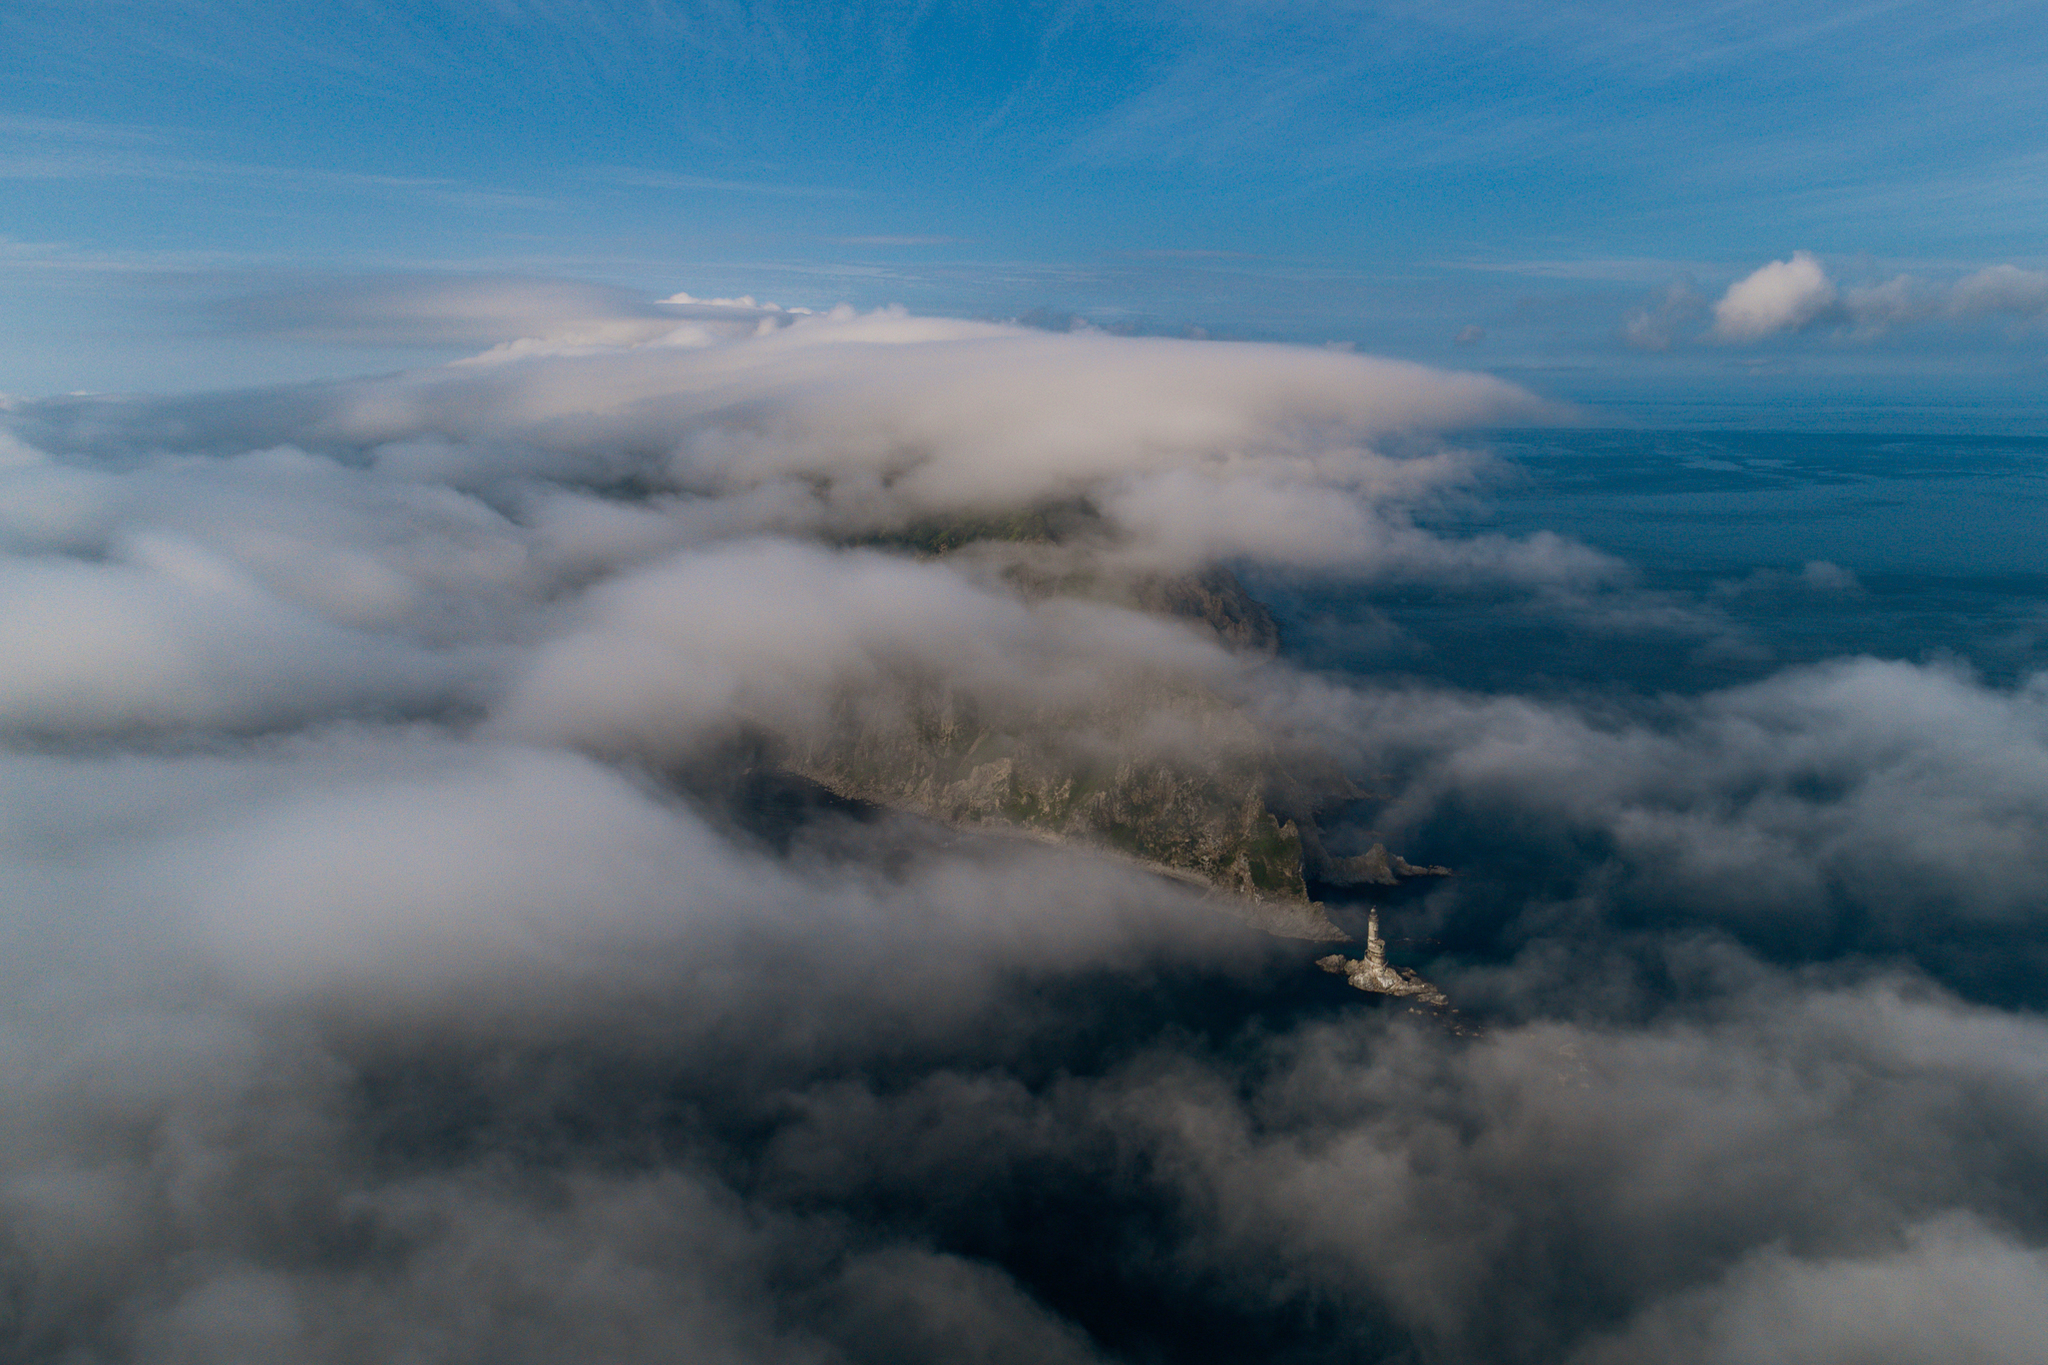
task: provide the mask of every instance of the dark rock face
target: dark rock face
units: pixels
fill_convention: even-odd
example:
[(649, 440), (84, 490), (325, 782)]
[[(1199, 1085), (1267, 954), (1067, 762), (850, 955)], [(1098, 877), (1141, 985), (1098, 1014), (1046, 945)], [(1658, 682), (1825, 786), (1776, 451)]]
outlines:
[(1376, 843), (1366, 853), (1344, 857), (1325, 857), (1316, 870), (1322, 879), (1337, 885), (1373, 884), (1391, 886), (1409, 878), (1428, 876), (1439, 877), (1452, 875), (1451, 869), (1441, 866), (1412, 864), (1397, 854), (1390, 854), (1383, 845)]
[(1207, 623), (1228, 648), (1265, 657), (1276, 657), (1281, 644), (1279, 626), (1267, 607), (1251, 595), (1229, 568), (1214, 566), (1199, 572), (1169, 577), (1152, 577), (1139, 581), (1134, 592), (1135, 604), (1146, 611)]
[[(847, 698), (832, 726), (808, 738), (786, 737), (781, 766), (844, 798), (947, 822), (1087, 845), (1225, 894), (1239, 911), (1276, 933), (1329, 941), (1348, 938), (1307, 895), (1308, 873), (1335, 883), (1393, 884), (1402, 877), (1446, 874), (1446, 869), (1414, 866), (1378, 845), (1365, 854), (1335, 859), (1325, 852), (1314, 819), (1319, 808), (1362, 795), (1332, 763), (1311, 753), (1282, 756), (1228, 700), (1183, 679), (1136, 679), (1119, 698), (1084, 709), (1043, 708), (1026, 714), (977, 706), (974, 698), (909, 683), (892, 699)], [(1105, 578), (1077, 548), (1100, 543), (1107, 529), (1090, 506), (1072, 502), (1003, 513), (934, 518), (851, 542), (923, 557), (978, 554), (1026, 597), (1078, 596), (1112, 601), (1207, 628), (1226, 649), (1256, 657), (1275, 658), (1282, 642), (1278, 622), (1229, 569), (1219, 565), (1184, 574)], [(1180, 737), (1169, 749), (1156, 740), (1163, 731)]]
[[(1226, 703), (1205, 693), (1159, 687), (1135, 690), (1118, 709), (992, 720), (957, 698), (922, 698), (888, 721), (847, 712), (830, 739), (788, 754), (789, 769), (843, 796), (952, 823), (1090, 845), (1160, 872), (1242, 898), (1251, 917), (1289, 936), (1336, 940), (1347, 937), (1308, 900), (1301, 830), (1268, 808), (1265, 775), (1271, 757), (1245, 722)], [(1138, 743), (1137, 731), (1168, 712), (1195, 741), (1172, 755)]]

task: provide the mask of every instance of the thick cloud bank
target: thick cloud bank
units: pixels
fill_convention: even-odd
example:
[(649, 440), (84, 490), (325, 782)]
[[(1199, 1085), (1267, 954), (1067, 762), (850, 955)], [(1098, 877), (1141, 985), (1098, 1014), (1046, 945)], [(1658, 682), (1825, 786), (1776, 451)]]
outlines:
[[(1320, 675), (1143, 607), (1147, 585), (1222, 561), (1625, 612), (1627, 568), (1568, 540), (1433, 535), (1426, 512), (1489, 476), (1445, 431), (1543, 417), (1538, 401), (1500, 382), (1324, 351), (1046, 333), (893, 314), (806, 316), (751, 304), (472, 296), (418, 304), (468, 327), (535, 307), (572, 324), (433, 371), (189, 399), (58, 398), (8, 409), (0, 488), (0, 1355), (24, 1361), (1946, 1361), (2037, 1361), (2048, 1346), (2048, 1041), (2038, 984), (2048, 954), (2048, 683), (1991, 689), (1959, 667), (1850, 658), (1691, 698), (1483, 695)], [(1452, 1028), (1313, 971), (1314, 949), (1257, 934), (1191, 887), (1079, 848), (965, 832), (829, 797), (775, 769), (818, 734), (969, 711), (1190, 758), (1226, 749), (1341, 770), (1374, 795), (1329, 828), (1351, 853), (1381, 838), (1463, 874), (1387, 905), (1390, 938), (1467, 1010)]]

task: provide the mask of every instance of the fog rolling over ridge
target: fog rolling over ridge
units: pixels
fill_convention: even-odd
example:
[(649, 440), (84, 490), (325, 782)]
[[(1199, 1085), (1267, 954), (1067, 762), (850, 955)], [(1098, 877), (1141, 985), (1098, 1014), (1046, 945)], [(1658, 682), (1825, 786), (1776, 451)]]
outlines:
[[(890, 313), (809, 315), (738, 303), (619, 306), (632, 325), (531, 327), (465, 300), (509, 335), (474, 360), (374, 378), (208, 396), (17, 400), (0, 413), (0, 981), (0, 1356), (27, 1361), (2038, 1361), (2048, 1347), (2048, 673), (1987, 684), (1966, 659), (1863, 648), (1781, 665), (1728, 592), (1688, 592), (1554, 530), (1445, 529), (1515, 481), (1474, 430), (1576, 419), (1505, 382), (1327, 350), (1066, 334)], [(1161, 610), (1218, 567), (1289, 592), (1475, 603), (1578, 643), (1658, 638), (1742, 676), (1699, 687), (1451, 685), (1391, 608), (1375, 617), (1394, 670), (1317, 657), (1329, 621), (1282, 611), (1277, 655), (1221, 608)], [(1228, 867), (1270, 828), (1346, 928), (1366, 901), (1330, 873), (1375, 846), (1458, 874), (1375, 887), (1392, 947), (1477, 1021), (1461, 1031), (1313, 970), (1323, 945), (1257, 931), (1274, 886)], [(1746, 592), (1862, 592), (1849, 569), (1789, 565)]]

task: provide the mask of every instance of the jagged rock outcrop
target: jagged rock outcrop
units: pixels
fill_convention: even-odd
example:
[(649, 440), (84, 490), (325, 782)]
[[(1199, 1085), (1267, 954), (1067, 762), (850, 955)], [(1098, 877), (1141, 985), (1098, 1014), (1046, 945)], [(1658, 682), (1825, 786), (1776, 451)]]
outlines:
[(1409, 969), (1395, 969), (1385, 962), (1385, 942), (1379, 933), (1378, 916), (1376, 908), (1369, 913), (1365, 957), (1358, 959), (1347, 959), (1340, 954), (1333, 954), (1317, 960), (1317, 966), (1328, 972), (1344, 977), (1351, 986), (1359, 990), (1401, 997), (1411, 997), (1425, 1005), (1448, 1006), (1448, 998), (1437, 988)]
[(1322, 879), (1336, 885), (1370, 884), (1392, 886), (1405, 879), (1419, 877), (1444, 877), (1453, 875), (1449, 867), (1412, 864), (1397, 854), (1390, 854), (1383, 844), (1375, 843), (1366, 853), (1344, 857), (1325, 857), (1316, 871)]

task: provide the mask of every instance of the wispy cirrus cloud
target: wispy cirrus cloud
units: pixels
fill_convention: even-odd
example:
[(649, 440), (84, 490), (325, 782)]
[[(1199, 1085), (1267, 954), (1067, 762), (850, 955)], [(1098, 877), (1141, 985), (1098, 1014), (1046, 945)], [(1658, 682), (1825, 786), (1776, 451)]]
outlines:
[(93, 124), (80, 120), (12, 120), (7, 130), (21, 135), (27, 146), (0, 153), (0, 180), (37, 181), (89, 181), (135, 179), (174, 182), (235, 184), (312, 193), (349, 193), (418, 197), (457, 207), (489, 211), (546, 210), (557, 206), (553, 199), (442, 177), (353, 171), (334, 168), (255, 163), (193, 155), (186, 150), (192, 135), (185, 131)]
[(690, 192), (812, 199), (851, 199), (863, 197), (863, 190), (850, 187), (721, 178), (634, 167), (595, 167), (586, 173), (590, 178), (612, 184), (641, 188)]
[(899, 247), (965, 245), (973, 244), (974, 239), (940, 235), (869, 235), (865, 236), (832, 237), (825, 240), (835, 245), (885, 247)]

